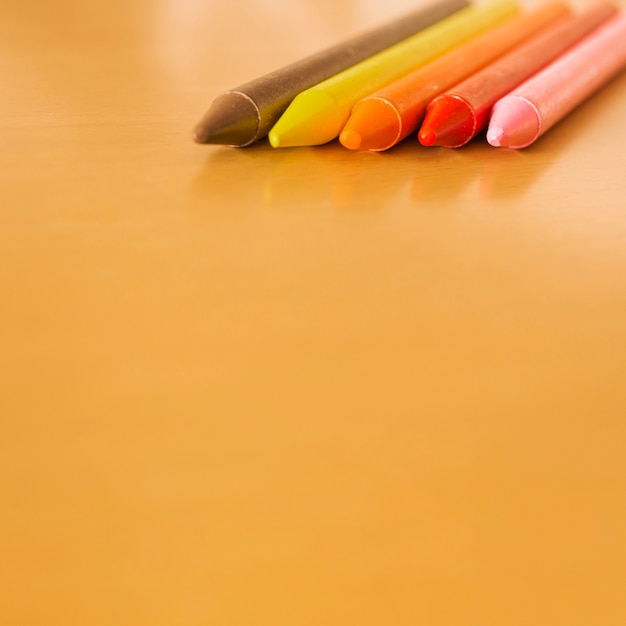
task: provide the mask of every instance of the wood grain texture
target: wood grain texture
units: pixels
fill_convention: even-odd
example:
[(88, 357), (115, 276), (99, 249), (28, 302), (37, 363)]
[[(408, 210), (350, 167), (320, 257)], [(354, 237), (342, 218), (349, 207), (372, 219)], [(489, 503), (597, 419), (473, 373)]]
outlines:
[[(524, 152), (491, 149), (482, 139), (454, 152), (406, 142), (385, 154), (353, 154), (340, 146), (274, 151), (264, 143), (247, 150), (194, 145), (192, 125), (218, 93), (391, 17), (391, 9), (377, 2), (211, 2), (34, 0), (0, 5), (0, 552), (0, 621), (6, 625), (350, 626), (354, 625), (621, 626), (625, 623), (626, 427), (626, 224), (625, 201), (626, 75), (615, 80)], [(392, 5), (397, 14), (415, 5), (407, 1)]]

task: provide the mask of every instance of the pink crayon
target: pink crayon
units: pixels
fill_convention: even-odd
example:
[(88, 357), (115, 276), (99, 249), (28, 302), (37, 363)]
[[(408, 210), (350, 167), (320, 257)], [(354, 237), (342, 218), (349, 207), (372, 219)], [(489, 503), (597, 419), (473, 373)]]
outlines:
[(494, 147), (522, 148), (528, 146), (620, 71), (626, 67), (626, 13), (622, 12), (599, 27), (552, 63), (496, 102), (493, 107), (487, 133), (487, 140)]

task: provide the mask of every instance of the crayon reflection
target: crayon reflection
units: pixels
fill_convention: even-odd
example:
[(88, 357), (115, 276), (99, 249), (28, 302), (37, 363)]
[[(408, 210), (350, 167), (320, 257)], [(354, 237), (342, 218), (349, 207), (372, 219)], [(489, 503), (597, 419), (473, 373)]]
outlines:
[(334, 210), (366, 212), (383, 210), (392, 203), (409, 199), (421, 207), (442, 208), (475, 199), (483, 200), (521, 196), (546, 169), (544, 159), (529, 159), (519, 152), (496, 150), (484, 142), (476, 142), (457, 150), (442, 148), (425, 148), (415, 141), (407, 141), (384, 153), (348, 151), (336, 142), (323, 146), (306, 148), (272, 149), (265, 141), (247, 149), (212, 148), (208, 159), (192, 183), (192, 194), (199, 211), (246, 211), (261, 207), (284, 211), (330, 208)]
[(277, 210), (289, 210), (326, 207), (338, 210), (372, 211), (381, 209), (402, 194), (413, 173), (412, 160), (396, 156), (365, 152), (350, 152), (336, 142), (323, 146), (307, 148), (274, 149), (264, 142), (250, 148), (240, 150), (225, 148), (214, 150), (193, 183), (192, 190), (197, 205), (206, 210), (209, 204), (218, 208), (236, 204), (241, 211), (243, 207), (263, 206)]
[(467, 190), (482, 168), (481, 160), (470, 156), (463, 151), (437, 147), (433, 148), (426, 148), (418, 144), (412, 137), (410, 140), (413, 145), (416, 167), (410, 192), (411, 199), (420, 205), (429, 204), (438, 208), (452, 202), (456, 202), (461, 195)]
[(482, 155), (481, 161), (483, 165), (478, 184), (478, 192), (480, 197), (487, 199), (502, 199), (517, 198), (528, 192), (542, 174), (546, 172), (545, 160), (541, 158), (537, 159), (518, 151), (506, 149), (496, 149), (489, 146), (485, 142), (481, 151)]
[(456, 149), (442, 148), (426, 148), (416, 153), (419, 166), (414, 176), (411, 188), (411, 198), (415, 203), (440, 208), (452, 204), (459, 205), (464, 202), (475, 201), (492, 201), (519, 198), (529, 192), (539, 177), (546, 173), (548, 165), (544, 157), (534, 158), (519, 151), (492, 148), (481, 136), (461, 148)]

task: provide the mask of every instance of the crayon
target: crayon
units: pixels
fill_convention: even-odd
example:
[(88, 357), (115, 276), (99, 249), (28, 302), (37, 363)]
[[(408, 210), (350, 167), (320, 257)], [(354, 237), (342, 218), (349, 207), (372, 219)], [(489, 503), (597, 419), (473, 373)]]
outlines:
[(554, 22), (570, 13), (569, 6), (563, 1), (557, 0), (528, 13), (523, 14), (476, 37), (425, 66), (359, 101), (355, 106), (339, 137), (342, 145), (353, 150), (365, 150), (382, 151), (390, 148), (417, 130), (429, 102), (438, 95), (461, 81), (493, 60)]
[(529, 146), (561, 119), (626, 67), (626, 14), (621, 12), (547, 67), (494, 104), (487, 134), (487, 140), (491, 145), (499, 147), (522, 148)]
[(300, 93), (293, 101), (269, 133), (269, 141), (273, 147), (303, 146), (324, 144), (336, 138), (347, 120), (354, 104), (365, 96), (428, 62), (476, 34), (512, 17), (520, 10), (516, 0), (495, 0), (468, 7), (389, 48)]
[(451, 89), (436, 97), (428, 106), (425, 117), (418, 134), (419, 141), (426, 146), (442, 146), (452, 148), (463, 146), (478, 134), (486, 125), (490, 111), (496, 101), (548, 64), (616, 13), (618, 8), (607, 2), (599, 2), (560, 21), (477, 72)]
[(306, 89), (416, 33), (467, 6), (469, 0), (433, 0), (410, 14), (249, 82), (219, 95), (194, 129), (194, 140), (199, 143), (222, 144), (238, 147), (247, 146), (264, 137), (279, 118), (296, 95)]

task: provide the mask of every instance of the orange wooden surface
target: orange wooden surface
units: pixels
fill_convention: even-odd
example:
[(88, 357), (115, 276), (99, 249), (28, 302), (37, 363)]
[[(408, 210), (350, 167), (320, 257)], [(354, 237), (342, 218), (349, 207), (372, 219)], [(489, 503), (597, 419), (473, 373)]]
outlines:
[(298, 2), (35, 0), (18, 4), (0, 3), (0, 621), (4, 625), (415, 626), (622, 626), (626, 621), (626, 391), (623, 380), (626, 361), (626, 76), (619, 77), (525, 152), (495, 150), (481, 140), (455, 152), (405, 143), (384, 154), (351, 153), (336, 143), (316, 149), (272, 150), (265, 144), (242, 151), (192, 144), (190, 131), (216, 94), (412, 7), (408, 0), (386, 5), (371, 0)]

